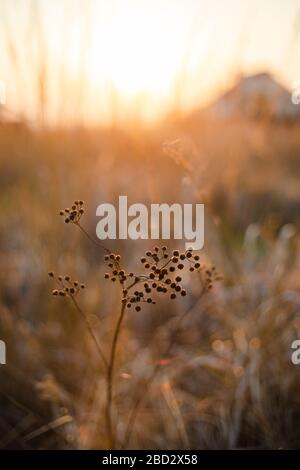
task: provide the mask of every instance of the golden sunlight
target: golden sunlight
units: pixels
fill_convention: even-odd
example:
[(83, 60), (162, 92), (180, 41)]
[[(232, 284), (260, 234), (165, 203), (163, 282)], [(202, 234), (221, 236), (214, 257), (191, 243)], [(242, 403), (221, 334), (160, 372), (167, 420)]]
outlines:
[[(36, 122), (41, 119), (45, 122), (65, 124), (111, 122), (132, 120), (134, 122), (155, 121), (170, 112), (188, 112), (209, 103), (236, 81), (237, 75), (269, 71), (276, 75), (287, 88), (299, 77), (298, 48), (294, 24), (297, 13), (297, 0), (291, 0), (289, 8), (282, 8), (282, 4), (267, 0), (262, 7), (259, 0), (246, 1), (230, 0), (225, 3), (218, 0), (121, 0), (60, 0), (32, 2), (31, 9), (27, 0), (3, 0), (0, 18), (0, 82), (7, 84), (7, 110)], [(259, 7), (260, 21), (254, 21)], [(272, 35), (272, 29), (276, 26), (277, 33)], [(273, 22), (268, 20), (272, 10)]]
[[(160, 96), (166, 94), (175, 78), (179, 68), (182, 54), (182, 49), (179, 36), (175, 29), (168, 22), (168, 18), (158, 14), (155, 9), (143, 8), (138, 15), (138, 22), (136, 12), (132, 9), (127, 9), (115, 16), (102, 29), (92, 28), (90, 46), (87, 52), (86, 67), (87, 80), (93, 85), (103, 80), (114, 86), (117, 92), (124, 96), (135, 96), (145, 92)], [(101, 44), (107, 45), (104, 49)]]

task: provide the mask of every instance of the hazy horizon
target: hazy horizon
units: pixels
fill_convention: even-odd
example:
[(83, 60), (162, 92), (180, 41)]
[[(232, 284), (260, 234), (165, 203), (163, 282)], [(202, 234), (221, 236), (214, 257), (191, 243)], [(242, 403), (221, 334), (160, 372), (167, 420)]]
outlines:
[(300, 45), (300, 4), (298, 0), (261, 2), (231, 0), (225, 3), (217, 0), (206, 2), (201, 0), (145, 1), (130, 0), (105, 2), (101, 0), (28, 1), (24, 0), (1, 0), (0, 79), (6, 84), (7, 102), (6, 106), (9, 111), (36, 121), (42, 117), (45, 121), (55, 123), (90, 123), (132, 120), (152, 121), (170, 112), (188, 111), (207, 103), (227, 89), (240, 74), (246, 75), (261, 72), (269, 72), (288, 88), (300, 77), (299, 51)]

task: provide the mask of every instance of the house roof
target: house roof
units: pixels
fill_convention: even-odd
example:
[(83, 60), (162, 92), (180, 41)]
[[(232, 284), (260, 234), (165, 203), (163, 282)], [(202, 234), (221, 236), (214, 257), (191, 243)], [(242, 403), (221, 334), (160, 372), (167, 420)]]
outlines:
[(221, 118), (228, 118), (238, 116), (243, 116), (256, 118), (261, 116), (278, 119), (296, 120), (300, 119), (300, 105), (293, 104), (291, 97), (291, 93), (283, 86), (279, 83), (268, 73), (261, 73), (259, 74), (243, 77), (228, 91), (215, 102), (210, 108), (210, 112), (215, 116)]

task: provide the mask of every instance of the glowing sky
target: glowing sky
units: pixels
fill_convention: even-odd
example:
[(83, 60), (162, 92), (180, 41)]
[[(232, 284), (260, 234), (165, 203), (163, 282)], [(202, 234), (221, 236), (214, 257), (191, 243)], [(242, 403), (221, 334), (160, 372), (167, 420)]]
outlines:
[(188, 110), (205, 103), (224, 90), (238, 75), (268, 70), (274, 73), (289, 89), (295, 80), (300, 79), (300, 0), (93, 0), (0, 0), (0, 80), (7, 84), (7, 107), (15, 113), (22, 113), (32, 118), (38, 116), (43, 101), (46, 118), (53, 122), (104, 121), (131, 119), (152, 119), (174, 109)]

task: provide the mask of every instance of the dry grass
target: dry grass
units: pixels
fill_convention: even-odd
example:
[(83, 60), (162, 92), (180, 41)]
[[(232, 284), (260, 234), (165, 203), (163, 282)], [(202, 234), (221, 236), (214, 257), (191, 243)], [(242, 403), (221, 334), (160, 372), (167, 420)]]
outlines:
[[(31, 132), (25, 129), (0, 129), (1, 286), (0, 309), (1, 338), (7, 343), (7, 365), (1, 368), (0, 444), (2, 448), (106, 448), (113, 445), (128, 448), (221, 448), (252, 447), (273, 448), (298, 446), (299, 372), (290, 360), (292, 340), (299, 338), (298, 184), (299, 129), (276, 124), (257, 123), (216, 123), (195, 119), (170, 123), (151, 131), (139, 130), (134, 133), (117, 130)], [(69, 299), (49, 297), (48, 269), (84, 281), (85, 287), (75, 299), (106, 358), (110, 359), (123, 292), (103, 278), (107, 269), (102, 251), (72, 226), (64, 225), (56, 213), (79, 195), (88, 202), (83, 226), (89, 234), (95, 233), (95, 208), (101, 202), (114, 202), (120, 194), (127, 194), (131, 202), (206, 202), (206, 244), (199, 257), (201, 265), (213, 263), (225, 278), (204, 297), (198, 277), (188, 271), (180, 282), (188, 294), (175, 301), (164, 295), (153, 305), (147, 304), (139, 311), (128, 309), (118, 335), (113, 368), (113, 392), (110, 405), (111, 433), (107, 419), (107, 374), (94, 340)], [(120, 253), (127, 272), (140, 273), (140, 257), (153, 246), (146, 241), (107, 243), (107, 250)], [(170, 242), (169, 252), (181, 248)]]

